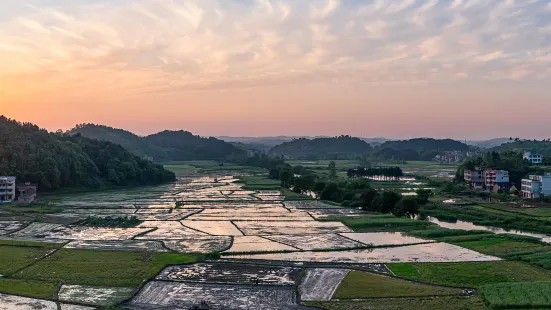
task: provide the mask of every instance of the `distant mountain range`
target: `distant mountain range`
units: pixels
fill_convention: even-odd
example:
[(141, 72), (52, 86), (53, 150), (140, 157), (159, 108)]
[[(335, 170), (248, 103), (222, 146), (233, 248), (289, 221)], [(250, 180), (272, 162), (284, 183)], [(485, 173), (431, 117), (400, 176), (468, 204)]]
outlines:
[[(232, 143), (255, 144), (257, 148), (264, 146), (264, 148), (270, 148), (280, 144), (294, 140), (303, 138), (311, 140), (318, 138), (331, 138), (328, 136), (277, 136), (255, 137), (239, 137), (219, 136), (215, 138)], [(510, 138), (504, 138), (497, 138), (486, 140), (469, 140), (465, 141), (457, 140), (458, 141), (473, 146), (481, 148), (492, 148), (508, 142)], [(370, 138), (358, 137), (362, 140), (373, 146), (376, 146), (384, 143), (388, 141), (397, 141), (397, 139), (389, 139), (381, 137)]]

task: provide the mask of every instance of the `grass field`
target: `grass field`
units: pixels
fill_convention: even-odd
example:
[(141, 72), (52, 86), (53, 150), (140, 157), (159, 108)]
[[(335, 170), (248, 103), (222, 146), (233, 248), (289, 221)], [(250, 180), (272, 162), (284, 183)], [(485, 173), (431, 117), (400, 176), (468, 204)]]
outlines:
[(238, 183), (244, 184), (243, 189), (246, 190), (280, 190), (281, 186), (280, 181), (267, 178), (266, 176), (253, 175), (251, 176), (243, 176), (239, 177)]
[[(10, 275), (20, 269), (42, 258), (59, 246), (55, 244), (41, 244), (23, 243), (7, 241), (0, 243), (0, 274), (5, 276)], [(13, 245), (7, 245), (11, 243)], [(22, 244), (27, 244), (23, 246)]]
[(201, 257), (192, 255), (168, 253), (151, 253), (108, 251), (78, 250), (61, 249), (53, 255), (17, 273), (13, 277), (28, 279), (63, 281), (67, 283), (112, 286), (136, 286), (153, 276), (166, 266), (172, 264), (185, 264), (197, 261)]
[(16, 279), (0, 278), (0, 293), (8, 293), (24, 295), (32, 297), (45, 298), (53, 298), (58, 286), (57, 282), (40, 281), (21, 279)]
[(305, 195), (296, 193), (288, 189), (284, 188), (283, 187), (282, 192), (286, 201), (290, 201), (307, 200), (313, 200), (315, 199), (310, 196)]
[(551, 281), (551, 272), (543, 270), (525, 263), (513, 261), (499, 261), (495, 262), (476, 262), (454, 263), (420, 263), (412, 264), (408, 263), (392, 264), (387, 264), (387, 266), (396, 276), (425, 283), (461, 287), (470, 287), (475, 288), (484, 285), (506, 282), (547, 281)]
[(318, 302), (311, 302), (307, 303), (308, 306), (319, 307), (323, 309), (334, 310), (380, 310), (397, 309), (420, 310), (468, 310), (480, 310), (487, 309), (481, 299), (477, 297), (439, 297), (437, 298), (409, 298), (387, 299), (378, 299), (366, 301), (340, 301)]
[(481, 287), (479, 291), (484, 301), (489, 305), (491, 309), (547, 309), (551, 308), (551, 282), (521, 282), (519, 283), (502, 283), (484, 286)]
[(551, 246), (535, 241), (520, 241), (512, 240), (508, 235), (494, 235), (492, 236), (481, 236), (481, 240), (477, 240), (458, 242), (454, 242), (454, 244), (482, 253), (500, 257), (508, 257), (515, 256), (520, 254), (540, 252), (551, 250)]
[(529, 254), (519, 255), (514, 258), (518, 259), (547, 269), (551, 269), (551, 251), (545, 251), (543, 252), (533, 253)]
[(392, 215), (375, 215), (371, 216), (351, 217), (330, 217), (322, 220), (327, 221), (339, 221), (341, 222), (356, 232), (405, 232), (415, 230), (421, 230), (432, 227), (437, 227), (436, 224), (424, 221), (413, 220), (408, 218), (399, 218)]
[(428, 296), (451, 295), (459, 295), (462, 290), (428, 285), (418, 284), (394, 278), (357, 271), (351, 271), (341, 283), (334, 294), (333, 298), (342, 299), (367, 298), (388, 297), (413, 297)]

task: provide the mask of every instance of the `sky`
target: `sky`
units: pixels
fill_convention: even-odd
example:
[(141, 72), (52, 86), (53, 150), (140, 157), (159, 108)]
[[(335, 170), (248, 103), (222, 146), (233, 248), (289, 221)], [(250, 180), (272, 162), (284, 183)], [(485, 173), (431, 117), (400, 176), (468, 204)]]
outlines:
[(154, 0), (0, 0), (0, 114), (22, 121), (32, 122), (50, 130), (69, 129), (80, 123), (96, 123), (129, 130), (142, 135), (166, 129), (183, 130), (206, 136), (342, 135), (395, 138), (428, 137), (470, 139), (501, 137), (551, 138), (551, 0)]

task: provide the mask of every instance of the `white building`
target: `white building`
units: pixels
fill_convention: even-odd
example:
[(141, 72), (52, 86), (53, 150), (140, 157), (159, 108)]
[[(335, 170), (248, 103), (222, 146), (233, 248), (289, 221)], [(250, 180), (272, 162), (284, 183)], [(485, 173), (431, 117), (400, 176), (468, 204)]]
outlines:
[(528, 160), (530, 163), (535, 164), (542, 164), (543, 162), (543, 155), (539, 154), (535, 154), (530, 152), (525, 152), (523, 155), (523, 159)]
[(11, 202), (15, 200), (16, 190), (16, 177), (10, 176), (0, 176), (0, 203), (3, 202)]
[(508, 190), (510, 183), (509, 172), (505, 170), (498, 170), (488, 169), (484, 171), (485, 185), (485, 189), (492, 191), (496, 191), (495, 185), (497, 185), (499, 189), (504, 189)]
[(522, 179), (522, 185), (521, 192), (523, 198), (539, 198), (543, 196), (551, 196), (551, 175), (542, 176), (536, 175), (530, 175), (528, 179)]

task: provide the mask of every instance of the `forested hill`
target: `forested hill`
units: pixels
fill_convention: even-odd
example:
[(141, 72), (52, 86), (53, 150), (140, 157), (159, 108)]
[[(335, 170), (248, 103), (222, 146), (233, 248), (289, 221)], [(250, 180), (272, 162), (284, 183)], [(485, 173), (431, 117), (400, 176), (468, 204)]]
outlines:
[(208, 138), (203, 138), (192, 134), (186, 131), (170, 131), (167, 130), (145, 137), (145, 141), (155, 146), (163, 152), (165, 160), (180, 160), (207, 159), (220, 160), (237, 155), (244, 155), (245, 151), (234, 146), (234, 145), (212, 137)]
[(470, 150), (472, 147), (456, 140), (446, 139), (418, 138), (414, 139), (397, 141), (388, 141), (376, 147), (374, 151), (376, 157), (383, 159), (394, 158), (404, 160), (431, 160), (436, 155), (446, 151), (460, 151), (464, 152)]
[(86, 138), (78, 134), (72, 135), (57, 133), (50, 133), (30, 123), (21, 123), (0, 115), (0, 175), (13, 175), (21, 182), (28, 181), (38, 183), (40, 189), (50, 190), (73, 187), (100, 188), (114, 186), (141, 185), (152, 185), (175, 180), (174, 173), (167, 171), (161, 166), (134, 155), (119, 145), (109, 142)]
[(80, 124), (68, 132), (72, 135), (79, 134), (85, 137), (99, 140), (103, 140), (118, 144), (127, 150), (141, 157), (154, 157), (155, 151), (155, 147), (152, 147), (149, 142), (145, 141), (143, 138), (128, 131), (114, 128), (102, 125), (88, 124)]
[(91, 124), (83, 124), (77, 126), (68, 133), (73, 135), (79, 133), (86, 137), (108, 141), (119, 144), (136, 155), (158, 161), (187, 160), (201, 159), (212, 160), (222, 160), (234, 155), (244, 155), (245, 151), (237, 148), (229, 143), (213, 138), (203, 138), (192, 134), (186, 131), (164, 131), (145, 137), (141, 137), (127, 131), (106, 126)]
[(337, 136), (339, 137), (327, 138), (323, 138), (307, 139), (303, 138), (283, 143), (274, 147), (270, 151), (270, 153), (280, 156), (282, 155), (290, 158), (303, 159), (331, 159), (346, 158), (350, 155), (369, 152), (372, 148), (368, 143), (358, 138), (347, 136)]
[(508, 151), (523, 152), (527, 151), (536, 153), (541, 154), (547, 157), (551, 157), (551, 140), (544, 140), (540, 141), (534, 140), (524, 140), (516, 139), (509, 142), (496, 147), (490, 149), (489, 151), (501, 152)]

